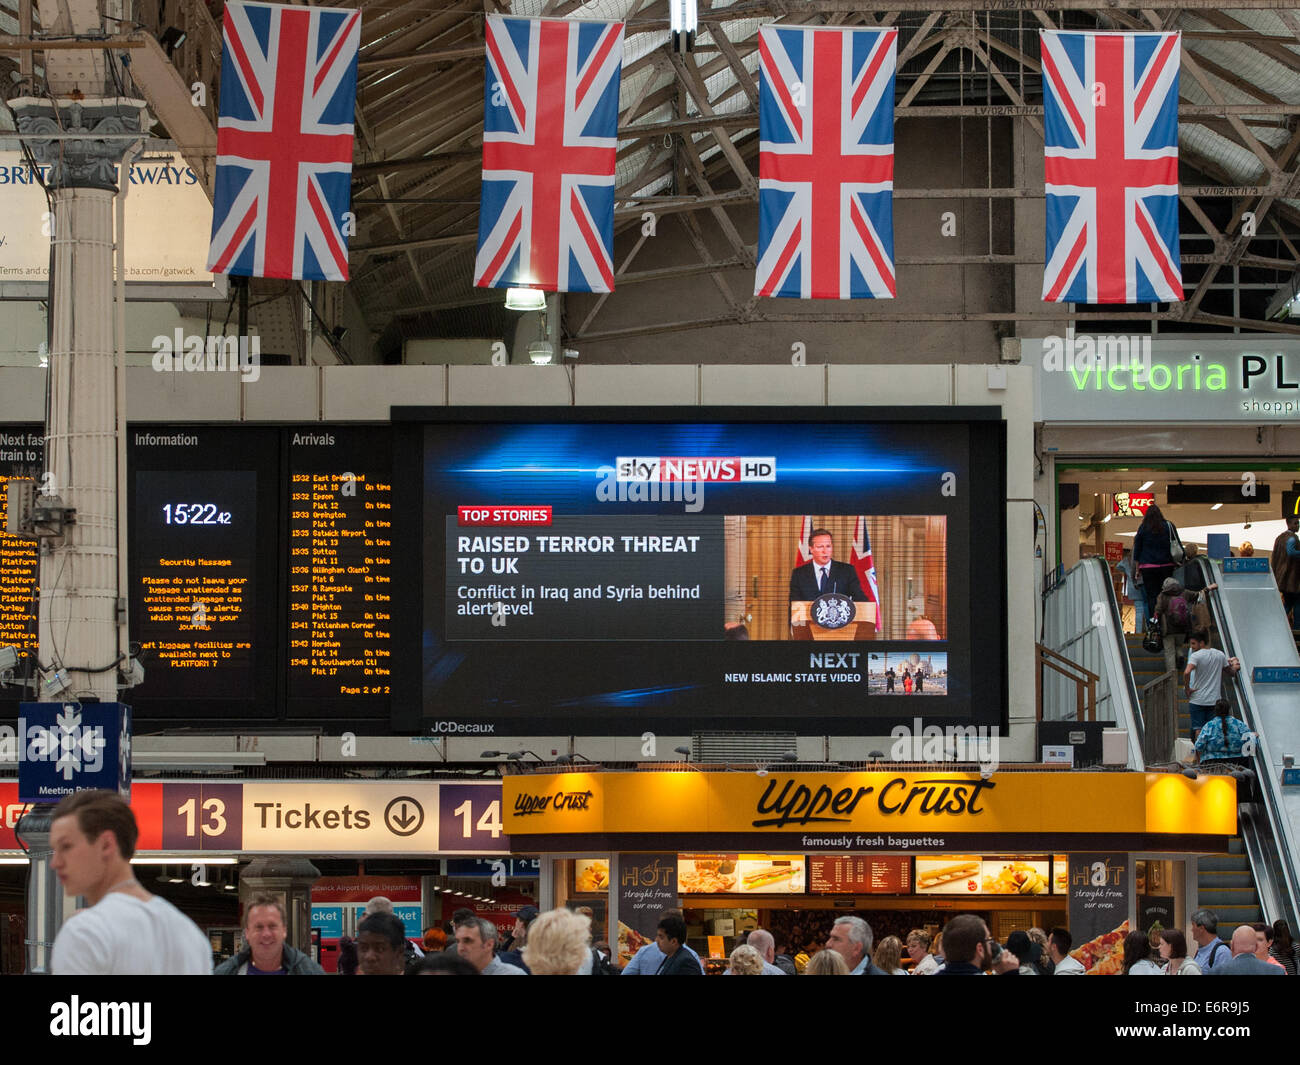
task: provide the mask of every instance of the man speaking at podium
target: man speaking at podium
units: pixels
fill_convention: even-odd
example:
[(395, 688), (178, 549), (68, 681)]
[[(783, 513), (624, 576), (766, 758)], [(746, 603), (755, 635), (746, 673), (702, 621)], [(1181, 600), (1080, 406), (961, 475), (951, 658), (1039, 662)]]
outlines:
[(794, 569), (790, 578), (789, 597), (791, 601), (810, 601), (827, 592), (837, 592), (848, 596), (856, 602), (868, 601), (855, 568), (851, 564), (833, 561), (833, 536), (827, 529), (818, 529), (813, 531), (809, 539), (809, 549), (813, 560)]

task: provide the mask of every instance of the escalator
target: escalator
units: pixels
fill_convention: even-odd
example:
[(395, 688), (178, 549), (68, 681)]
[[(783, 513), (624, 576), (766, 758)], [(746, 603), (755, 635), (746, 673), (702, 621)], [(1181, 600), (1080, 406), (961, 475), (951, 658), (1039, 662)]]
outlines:
[(1293, 929), (1300, 913), (1300, 788), (1281, 786), (1283, 759), (1300, 749), (1300, 724), (1296, 712), (1300, 683), (1271, 683), (1255, 676), (1257, 667), (1300, 667), (1300, 654), (1272, 575), (1265, 566), (1254, 572), (1231, 572), (1247, 560), (1227, 560), (1230, 572), (1224, 573), (1224, 563), (1199, 560), (1207, 581), (1219, 586), (1207, 596), (1216, 632), (1215, 643), (1230, 657), (1237, 656), (1243, 668), (1224, 692), (1240, 717), (1258, 737), (1253, 769), (1256, 776), (1252, 800), (1239, 806), (1239, 836), (1232, 841), (1230, 854), (1201, 860), (1197, 889), (1202, 905), (1219, 913), (1221, 935), (1228, 936), (1237, 924), (1284, 918)]
[[(1155, 681), (1165, 673), (1165, 664), (1163, 651), (1152, 653), (1143, 648), (1143, 633), (1125, 633), (1125, 643), (1135, 685), (1140, 693), (1149, 684)], [(1177, 735), (1182, 736), (1190, 736), (1190, 718), (1186, 696), (1180, 681), (1178, 689)]]
[[(1262, 736), (1254, 765), (1256, 784), (1239, 784), (1239, 795), (1255, 798), (1238, 806), (1239, 835), (1230, 841), (1228, 853), (1203, 857), (1198, 864), (1198, 906), (1217, 912), (1220, 932), (1227, 939), (1238, 924), (1283, 918), (1298, 929), (1300, 852), (1295, 845), (1300, 818), (1300, 788), (1280, 788), (1282, 756), (1300, 753), (1300, 714), (1295, 714), (1300, 685), (1256, 685), (1251, 680), (1252, 666), (1300, 666), (1300, 656), (1270, 573), (1223, 576), (1220, 565), (1199, 560), (1207, 581), (1220, 586), (1208, 595), (1216, 645), (1242, 662), (1241, 675), (1224, 690), (1249, 728)], [(1140, 634), (1123, 634), (1119, 607), (1105, 562), (1089, 557), (1044, 590), (1043, 644), (1096, 672), (1107, 695), (1099, 701), (1099, 719), (1110, 720), (1130, 733), (1130, 769), (1162, 761), (1168, 754), (1143, 757), (1149, 739), (1156, 748), (1163, 742), (1150, 731), (1159, 723), (1144, 721), (1143, 702), (1174, 683), (1178, 701), (1176, 736), (1190, 737), (1190, 723), (1181, 677), (1166, 674), (1163, 652), (1153, 655), (1143, 649)], [(1097, 624), (1094, 603), (1102, 602), (1108, 625)], [(1054, 703), (1069, 718), (1071, 709), (1058, 693)], [(1201, 772), (1224, 771), (1227, 767), (1210, 763)], [(1049, 703), (1044, 699), (1044, 719), (1048, 719)]]

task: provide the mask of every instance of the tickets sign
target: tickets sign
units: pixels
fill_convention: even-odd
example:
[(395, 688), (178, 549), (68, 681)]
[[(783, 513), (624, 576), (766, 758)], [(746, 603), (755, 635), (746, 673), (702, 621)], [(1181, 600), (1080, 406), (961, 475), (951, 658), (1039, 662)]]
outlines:
[[(329, 855), (420, 854), (506, 854), (511, 849), (501, 819), (501, 786), (499, 782), (449, 783), (410, 780), (389, 782), (317, 781), (135, 783), (130, 800), (140, 828), (138, 851), (222, 852)], [(16, 783), (1, 783), (0, 796), (0, 851), (19, 849), (13, 830), (23, 811)]]

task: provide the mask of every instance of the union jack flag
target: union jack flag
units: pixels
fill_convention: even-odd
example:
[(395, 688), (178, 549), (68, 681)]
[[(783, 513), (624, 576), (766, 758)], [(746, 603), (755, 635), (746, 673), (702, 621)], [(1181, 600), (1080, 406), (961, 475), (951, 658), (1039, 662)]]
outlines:
[(881, 603), (868, 530), (865, 516), (857, 516), (850, 562), (854, 567), (869, 601), (877, 604), (877, 617), (876, 621), (877, 631), (882, 630), (884, 624), (881, 609)]
[(897, 31), (767, 26), (760, 28), (760, 226), (755, 295), (819, 299), (892, 298), (896, 295), (893, 253), (892, 194), (894, 153), (893, 118)]
[(331, 8), (294, 7), (230, 0), (225, 4), (213, 224), (208, 266), (210, 272), (250, 276), (341, 281), (348, 279), (347, 237), (360, 22), (360, 11)]
[(810, 545), (811, 534), (814, 528), (812, 516), (804, 516), (802, 519), (800, 532), (796, 550), (795, 569), (812, 561)]
[(475, 285), (481, 287), (530, 287), (553, 291), (611, 292), (615, 286), (612, 260), (614, 180), (622, 51), (623, 24), (488, 16), (486, 33), (487, 65), (481, 199)]
[(1045, 123), (1046, 259), (1042, 299), (1054, 302), (1121, 303), (1182, 301), (1183, 295), (1179, 255), (1177, 110), (1180, 38), (1178, 33), (1122, 34), (1041, 31)]

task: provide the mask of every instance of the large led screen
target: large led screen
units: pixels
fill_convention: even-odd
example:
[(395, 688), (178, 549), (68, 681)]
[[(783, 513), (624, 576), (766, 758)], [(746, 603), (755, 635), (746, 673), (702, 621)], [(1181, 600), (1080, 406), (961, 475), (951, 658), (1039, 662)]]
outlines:
[(909, 412), (912, 420), (880, 420), (878, 412), (823, 410), (810, 419), (714, 408), (690, 423), (667, 420), (663, 412), (567, 410), (429, 421), (424, 436), (424, 541), (423, 710), (425, 727), (438, 734), (534, 734), (540, 730), (592, 735), (709, 729), (779, 729), (877, 735), (892, 722), (1000, 724), (1005, 710), (1003, 537), (1004, 432), (1000, 421), (934, 419), (933, 410)]

